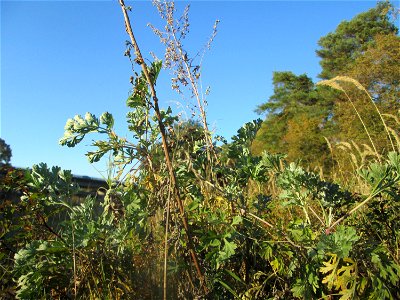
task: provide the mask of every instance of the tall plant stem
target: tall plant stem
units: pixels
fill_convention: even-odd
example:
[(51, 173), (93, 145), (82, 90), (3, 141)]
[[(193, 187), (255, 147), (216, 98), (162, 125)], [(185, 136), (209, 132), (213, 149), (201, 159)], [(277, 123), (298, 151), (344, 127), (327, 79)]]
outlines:
[(74, 299), (76, 299), (77, 291), (77, 283), (76, 266), (76, 261), (75, 244), (75, 236), (74, 229), (75, 225), (74, 224), (74, 220), (72, 223), (72, 235), (73, 257), (73, 267), (74, 285)]
[(347, 213), (343, 216), (334, 222), (328, 229), (330, 230), (358, 210), (370, 201), (383, 190), (383, 188), (379, 188), (384, 180), (386, 176), (382, 178), (380, 178), (380, 180), (375, 185), (370, 194), (366, 199), (357, 205)]
[(181, 220), (186, 233), (188, 244), (188, 250), (205, 293), (209, 293), (205, 283), (205, 279), (201, 270), (192, 240), (191, 234), (184, 208), (177, 183), (176, 177), (170, 157), (171, 152), (168, 145), (167, 140), (165, 127), (163, 123), (158, 103), (158, 99), (154, 85), (150, 77), (147, 67), (133, 33), (126, 7), (123, 0), (118, 0), (124, 16), (126, 30), (131, 40), (132, 45), (134, 48), (137, 60), (141, 65), (144, 76), (145, 75), (152, 97), (153, 105), (161, 135), (164, 154), (171, 181), (173, 188), (175, 198), (179, 208)]
[(344, 89), (343, 90), (343, 91), (346, 96), (351, 104), (357, 115), (362, 124), (367, 135), (369, 139), (377, 157), (378, 161), (381, 162), (380, 156), (371, 137), (369, 132), (362, 118), (353, 102), (350, 97)]
[(164, 247), (164, 261), (163, 280), (163, 300), (167, 300), (167, 269), (168, 249), (168, 238), (169, 222), (170, 206), (171, 186), (169, 186), (168, 197), (166, 207), (166, 221), (165, 228)]
[(380, 117), (381, 120), (384, 126), (386, 132), (388, 136), (393, 151), (396, 151), (394, 145), (392, 138), (385, 121), (380, 111), (375, 103), (372, 98), (368, 91), (362, 85), (362, 90), (366, 93), (369, 99), (373, 105), (377, 112)]

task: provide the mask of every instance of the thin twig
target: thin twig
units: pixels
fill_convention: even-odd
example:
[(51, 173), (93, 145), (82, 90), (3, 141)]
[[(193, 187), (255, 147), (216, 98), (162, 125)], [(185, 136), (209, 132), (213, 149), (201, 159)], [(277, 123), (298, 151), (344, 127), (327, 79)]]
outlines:
[(250, 216), (264, 224), (271, 228), (274, 228), (274, 226), (268, 222), (251, 213), (246, 211), (243, 209), (241, 209), (241, 213), (244, 214), (250, 215)]
[(67, 244), (67, 242), (63, 239), (61, 235), (54, 231), (47, 223), (44, 217), (39, 213), (37, 213), (37, 215), (40, 219), (42, 223), (41, 225), (42, 225), (54, 235), (58, 238), (65, 244)]
[(323, 222), (323, 221), (318, 215), (312, 208), (310, 204), (308, 207), (317, 219), (319, 220), (323, 227), (324, 225), (325, 227), (325, 222)]

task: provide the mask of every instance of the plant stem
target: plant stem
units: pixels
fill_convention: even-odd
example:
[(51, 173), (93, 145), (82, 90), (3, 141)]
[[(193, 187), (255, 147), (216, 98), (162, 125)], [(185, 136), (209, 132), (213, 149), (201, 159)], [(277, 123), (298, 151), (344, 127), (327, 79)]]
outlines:
[(73, 265), (74, 283), (74, 299), (76, 299), (77, 291), (77, 283), (76, 266), (76, 261), (75, 244), (74, 227), (74, 220), (72, 223), (72, 235), (73, 259)]
[(167, 300), (167, 268), (168, 248), (168, 232), (169, 222), (170, 206), (171, 186), (169, 186), (168, 197), (166, 207), (166, 220), (165, 229), (164, 248), (164, 262), (163, 281), (163, 300)]
[(366, 199), (351, 210), (343, 216), (334, 222), (328, 229), (329, 230), (333, 229), (333, 227), (334, 227), (345, 219), (353, 213), (359, 209), (363, 206), (373, 198), (375, 194), (371, 194), (370, 196), (366, 198)]
[(373, 141), (367, 128), (362, 118), (353, 102), (345, 90), (343, 90), (344, 93), (348, 99), (356, 113), (363, 126), (366, 133), (369, 139), (377, 157), (378, 161), (381, 162), (379, 153), (378, 152)]
[(380, 117), (381, 120), (383, 124), (387, 134), (392, 147), (393, 151), (395, 151), (395, 148), (390, 134), (385, 121), (377, 106), (369, 93), (364, 86), (360, 84), (361, 85), (356, 85), (359, 89), (363, 90), (367, 95), (369, 99), (373, 105), (377, 112)]
[(205, 294), (209, 292), (205, 284), (205, 279), (199, 265), (197, 255), (194, 248), (191, 235), (182, 200), (181, 199), (175, 173), (172, 164), (170, 157), (170, 150), (167, 141), (165, 126), (163, 124), (158, 102), (156, 91), (149, 74), (146, 63), (145, 63), (139, 47), (134, 36), (126, 7), (123, 0), (118, 0), (124, 16), (126, 30), (131, 40), (131, 42), (135, 50), (135, 54), (148, 83), (152, 97), (153, 105), (161, 135), (164, 154), (175, 196), (179, 209), (184, 229), (185, 229), (188, 242), (188, 249)]

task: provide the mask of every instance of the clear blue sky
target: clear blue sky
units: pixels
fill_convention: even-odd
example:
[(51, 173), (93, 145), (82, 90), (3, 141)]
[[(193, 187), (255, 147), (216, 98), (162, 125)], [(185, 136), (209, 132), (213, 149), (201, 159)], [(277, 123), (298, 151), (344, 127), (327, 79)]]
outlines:
[[(66, 120), (77, 114), (84, 114), (88, 111), (98, 116), (105, 111), (112, 113), (116, 120), (116, 131), (129, 138), (125, 128), (126, 100), (130, 87), (129, 78), (131, 74), (130, 63), (124, 55), (126, 36), (121, 9), (116, 1), (1, 1), (1, 116), (0, 135), (11, 146), (13, 153), (12, 164), (21, 167), (28, 167), (41, 162), (72, 170), (74, 174), (101, 177), (97, 170), (89, 164), (84, 154), (89, 150), (90, 137), (76, 148), (62, 147), (58, 145)], [(211, 50), (206, 55), (203, 65), (203, 86), (211, 86), (211, 93), (208, 98), (208, 120), (216, 133), (230, 138), (242, 124), (258, 117), (254, 112), (256, 106), (266, 101), (272, 94), (272, 71), (292, 71), (297, 74), (306, 73), (314, 79), (321, 70), (315, 52), (319, 38), (334, 30), (341, 21), (349, 20), (357, 14), (375, 6), (376, 1), (191, 1), (190, 17), (191, 29), (187, 45), (189, 52), (195, 53), (207, 40), (215, 20), (220, 19), (218, 34)], [(150, 59), (149, 51), (153, 51), (160, 57), (164, 56), (157, 38), (145, 24), (149, 22), (159, 24), (158, 14), (149, 1), (126, 2), (133, 7), (131, 19), (142, 52)], [(168, 71), (163, 71), (158, 86), (160, 105), (165, 108), (170, 105), (176, 113), (182, 110), (178, 103), (184, 106), (190, 102), (170, 91)], [(95, 166), (100, 171), (105, 171), (105, 162), (101, 162)], [(178, 1), (178, 8), (182, 8), (188, 2)]]

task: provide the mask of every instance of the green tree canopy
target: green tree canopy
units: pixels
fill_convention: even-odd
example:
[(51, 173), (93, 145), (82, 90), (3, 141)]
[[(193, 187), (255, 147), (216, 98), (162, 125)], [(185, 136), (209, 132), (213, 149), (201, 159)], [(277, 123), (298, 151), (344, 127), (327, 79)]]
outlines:
[[(370, 134), (373, 141), (379, 153), (390, 151), (392, 147), (384, 126), (375, 106), (375, 104), (381, 114), (395, 114), (400, 108), (400, 50), (400, 38), (396, 35), (392, 34), (376, 36), (374, 45), (370, 45), (363, 54), (356, 59), (352, 67), (347, 74), (361, 83), (368, 91), (372, 97), (373, 103), (365, 93), (353, 85), (346, 85), (346, 91), (352, 100), (352, 104), (348, 100), (340, 101), (335, 101), (334, 114), (335, 122), (337, 125), (337, 134), (338, 140), (345, 141), (354, 141), (358, 144), (372, 145), (359, 118), (354, 112), (353, 104), (357, 110)], [(398, 133), (398, 124), (395, 123), (393, 118), (389, 118), (385, 116), (385, 121), (390, 128)]]
[(2, 139), (0, 137), (0, 165), (9, 163), (11, 159), (12, 153), (10, 146)]
[(375, 41), (374, 45), (370, 45), (362, 55), (356, 59), (352, 67), (348, 72), (349, 76), (356, 79), (366, 88), (383, 111), (389, 113), (398, 110), (400, 106), (400, 36), (393, 34), (384, 35), (380, 34), (375, 37)]
[(267, 102), (257, 107), (257, 113), (267, 113), (267, 116), (261, 127), (253, 144), (252, 149), (254, 153), (259, 154), (264, 150), (274, 153), (287, 153), (289, 160), (294, 160), (301, 157), (304, 162), (311, 166), (315, 167), (325, 155), (321, 155), (321, 151), (328, 151), (323, 135), (330, 130), (330, 113), (333, 107), (332, 92), (323, 87), (317, 87), (313, 82), (311, 78), (304, 74), (298, 76), (291, 72), (274, 72), (273, 77), (274, 93)]
[(288, 126), (288, 122), (297, 114), (306, 111), (307, 107), (315, 103), (317, 99), (314, 90), (314, 84), (311, 78), (304, 74), (298, 76), (291, 72), (274, 72), (273, 77), (274, 93), (266, 103), (260, 104), (256, 110), (259, 114), (267, 113), (267, 117), (259, 131), (256, 140), (253, 145), (253, 151), (258, 154), (264, 150), (272, 152), (287, 152), (287, 143), (283, 138), (287, 132)]
[(269, 98), (268, 102), (259, 105), (256, 110), (259, 113), (282, 114), (286, 114), (293, 110), (297, 110), (315, 103), (317, 100), (313, 92), (314, 88), (314, 84), (311, 78), (304, 74), (297, 76), (291, 72), (286, 71), (284, 72), (274, 72), (273, 76), (274, 94)]
[(370, 45), (375, 43), (375, 36), (378, 34), (395, 34), (399, 31), (390, 18), (393, 7), (389, 2), (379, 2), (376, 7), (358, 15), (350, 21), (344, 21), (339, 24), (335, 31), (328, 34), (320, 39), (318, 43), (320, 49), (316, 51), (317, 55), (321, 58), (320, 64), (322, 68), (322, 72), (318, 76), (323, 79), (329, 79), (335, 76), (343, 74), (354, 62)]

